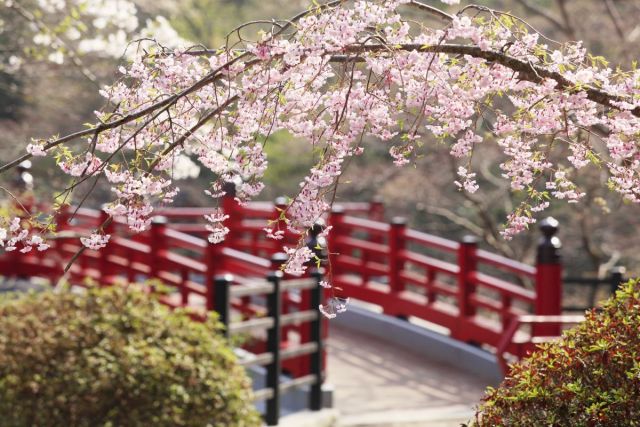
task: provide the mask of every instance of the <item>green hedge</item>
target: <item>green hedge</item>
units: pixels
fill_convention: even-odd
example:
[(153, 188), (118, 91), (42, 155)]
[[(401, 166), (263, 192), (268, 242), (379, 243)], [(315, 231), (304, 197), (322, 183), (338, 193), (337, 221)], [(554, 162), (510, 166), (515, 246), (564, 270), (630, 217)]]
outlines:
[(131, 288), (112, 287), (103, 289), (93, 288), (82, 294), (67, 291), (43, 293), (4, 298), (0, 302), (0, 418), (2, 426), (256, 426), (261, 423), (252, 402), (249, 380), (220, 333), (221, 324), (212, 318), (206, 323), (193, 322), (184, 312), (172, 312), (153, 297)]
[(485, 426), (640, 426), (640, 281), (629, 281), (606, 303), (601, 312), (588, 311), (586, 321), (566, 333), (560, 341), (543, 345), (540, 350), (521, 362), (514, 365), (510, 374), (497, 389), (490, 389), (478, 409), (474, 425)]

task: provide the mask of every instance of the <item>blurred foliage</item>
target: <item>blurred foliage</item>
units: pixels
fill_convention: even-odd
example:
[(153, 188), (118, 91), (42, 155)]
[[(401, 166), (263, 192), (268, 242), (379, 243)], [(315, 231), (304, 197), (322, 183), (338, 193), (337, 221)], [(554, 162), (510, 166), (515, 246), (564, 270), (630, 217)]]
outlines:
[(0, 71), (0, 93), (2, 93), (2, 97), (0, 97), (0, 120), (8, 119), (13, 120), (17, 120), (25, 103), (23, 91), (23, 82), (13, 74), (2, 71)]
[(206, 323), (196, 323), (184, 312), (172, 311), (147, 294), (130, 287), (115, 286), (108, 288), (92, 288), (81, 294), (67, 291), (5, 297), (0, 302), (0, 417), (3, 426), (208, 426), (248, 427), (261, 425), (254, 408), (248, 379), (220, 331), (221, 324), (212, 316)]
[(269, 138), (265, 145), (265, 151), (268, 157), (269, 165), (265, 174), (264, 180), (266, 185), (264, 197), (271, 199), (284, 195), (292, 197), (299, 191), (299, 182), (304, 179), (309, 170), (313, 165), (312, 147), (305, 141), (293, 139), (290, 135), (282, 133), (276, 133)]
[(512, 366), (511, 372), (498, 388), (490, 389), (477, 410), (475, 426), (576, 426), (640, 426), (640, 313), (640, 281), (629, 281), (604, 306), (601, 312), (588, 311), (586, 321), (575, 328), (566, 332), (560, 341), (541, 345), (540, 349), (524, 360)]
[(0, 121), (5, 120), (15, 120), (19, 119), (22, 109), (25, 105), (24, 80), (13, 71), (20, 65), (16, 61), (15, 53), (20, 49), (20, 41), (22, 37), (21, 29), (15, 26), (14, 17), (7, 8), (0, 8), (0, 115)]
[(227, 0), (188, 0), (180, 3), (171, 20), (171, 24), (184, 38), (204, 45), (211, 48), (217, 47), (223, 43), (224, 37), (234, 26), (245, 22), (249, 3), (255, 3), (250, 0), (241, 0), (237, 1)]
[[(271, 27), (267, 22), (273, 19), (287, 19), (310, 6), (312, 2), (303, 0), (273, 0), (269, 1), (253, 0), (187, 0), (179, 2), (171, 11), (171, 24), (179, 32), (181, 36), (196, 43), (202, 44), (210, 48), (215, 48), (226, 43), (225, 37), (237, 27), (250, 21), (268, 21), (264, 23), (256, 23), (242, 29), (241, 33), (243, 38), (257, 40), (260, 29), (267, 29)], [(238, 40), (236, 32), (230, 39), (232, 43)]]

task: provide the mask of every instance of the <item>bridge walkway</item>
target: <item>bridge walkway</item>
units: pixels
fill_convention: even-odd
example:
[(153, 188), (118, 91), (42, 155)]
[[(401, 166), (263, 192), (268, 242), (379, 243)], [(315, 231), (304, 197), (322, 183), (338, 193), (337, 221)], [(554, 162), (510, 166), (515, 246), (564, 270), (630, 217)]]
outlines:
[(334, 406), (339, 412), (339, 426), (414, 426), (436, 427), (458, 426), (472, 417), (474, 407), (480, 400), (487, 385), (485, 381), (448, 365), (432, 361), (419, 354), (397, 348), (376, 337), (360, 333), (341, 326), (329, 327), (327, 382), (334, 387)]

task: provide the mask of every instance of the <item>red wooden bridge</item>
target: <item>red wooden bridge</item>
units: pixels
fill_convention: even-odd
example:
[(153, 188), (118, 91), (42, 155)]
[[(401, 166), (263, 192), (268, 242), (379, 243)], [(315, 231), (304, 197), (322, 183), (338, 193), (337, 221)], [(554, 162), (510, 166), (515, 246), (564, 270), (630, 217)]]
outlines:
[[(132, 235), (123, 221), (117, 218), (104, 230), (112, 236), (110, 243), (100, 251), (85, 250), (75, 261), (65, 276), (62, 269), (81, 247), (77, 236), (88, 234), (107, 219), (100, 211), (82, 208), (59, 218), (59, 234), (48, 251), (22, 254), (17, 251), (0, 254), (0, 276), (41, 277), (55, 284), (62, 278), (74, 285), (85, 285), (89, 279), (102, 284), (146, 281), (152, 291), (160, 281), (168, 290), (160, 299), (171, 307), (191, 307), (196, 317), (208, 310), (222, 311), (226, 322), (242, 321), (229, 329), (244, 333), (260, 327), (270, 332), (249, 339), (246, 347), (258, 355), (258, 361), (272, 363), (275, 356), (265, 352), (267, 340), (280, 342), (282, 368), (300, 382), (319, 385), (318, 362), (320, 323), (317, 310), (318, 293), (314, 294), (314, 282), (274, 275), (283, 260), (275, 255), (282, 251), (282, 244), (293, 244), (298, 236), (286, 234), (283, 241), (268, 240), (262, 231), (268, 222), (280, 219), (279, 203), (254, 202), (240, 207), (231, 196), (223, 199), (223, 209), (230, 217), (227, 222), (230, 232), (223, 244), (208, 244), (203, 214), (212, 213), (206, 208), (160, 208), (149, 232)], [(349, 297), (379, 306), (385, 314), (407, 319), (414, 317), (442, 326), (457, 340), (482, 346), (495, 352), (505, 370), (505, 358), (522, 356), (535, 342), (559, 335), (561, 324), (576, 320), (561, 316), (562, 269), (557, 250), (556, 225), (552, 219), (543, 222), (537, 264), (530, 266), (477, 248), (476, 240), (452, 241), (410, 229), (397, 217), (389, 223), (383, 222), (384, 210), (382, 203), (346, 203), (334, 208), (326, 220), (333, 228), (328, 244), (332, 283)], [(272, 295), (275, 288), (283, 305), (273, 314), (273, 300), (255, 295)], [(263, 397), (274, 399), (273, 391), (267, 391)]]

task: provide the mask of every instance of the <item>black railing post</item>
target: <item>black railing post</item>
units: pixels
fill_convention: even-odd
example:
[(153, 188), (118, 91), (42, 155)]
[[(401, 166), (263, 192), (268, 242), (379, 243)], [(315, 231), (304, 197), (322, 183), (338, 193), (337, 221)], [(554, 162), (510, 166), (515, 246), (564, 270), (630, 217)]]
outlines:
[(271, 398), (266, 401), (265, 421), (267, 425), (273, 426), (278, 424), (280, 412), (280, 389), (279, 385), (281, 373), (281, 363), (280, 354), (281, 332), (280, 322), (281, 306), (281, 298), (280, 283), (282, 276), (282, 271), (276, 271), (269, 274), (267, 280), (273, 284), (273, 292), (267, 296), (268, 316), (273, 318), (273, 327), (268, 331), (267, 340), (267, 351), (272, 354), (272, 362), (267, 367), (266, 387), (272, 389), (273, 393)]
[(626, 271), (625, 267), (621, 266), (616, 266), (618, 267), (613, 267), (610, 271), (610, 291), (611, 295), (614, 295), (616, 291), (622, 284), (624, 280), (624, 275)]
[(216, 276), (213, 281), (213, 285), (214, 289), (210, 292), (214, 295), (214, 310), (218, 313), (220, 322), (225, 326), (224, 334), (228, 339), (230, 336), (229, 328), (231, 320), (230, 315), (230, 307), (231, 303), (230, 299), (231, 287), (233, 280), (233, 276), (229, 274)]
[(316, 343), (317, 346), (316, 351), (311, 354), (310, 361), (310, 373), (317, 378), (312, 384), (310, 389), (309, 406), (311, 410), (317, 411), (322, 409), (322, 394), (323, 372), (323, 323), (318, 307), (322, 302), (322, 293), (323, 288), (319, 284), (323, 277), (323, 273), (321, 269), (314, 269), (311, 274), (316, 282), (316, 286), (311, 289), (310, 294), (310, 308), (317, 311), (317, 317), (311, 322), (310, 329), (310, 341)]

